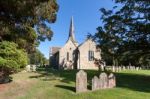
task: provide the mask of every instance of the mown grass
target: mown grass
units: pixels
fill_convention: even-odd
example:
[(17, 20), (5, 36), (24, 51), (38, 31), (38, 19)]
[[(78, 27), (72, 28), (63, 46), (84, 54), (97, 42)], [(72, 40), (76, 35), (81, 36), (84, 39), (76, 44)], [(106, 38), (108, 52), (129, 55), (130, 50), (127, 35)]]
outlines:
[[(150, 99), (150, 71), (146, 70), (134, 71), (124, 71), (117, 73), (115, 73), (117, 81), (117, 87), (112, 89), (100, 90), (92, 92), (91, 91), (83, 93), (76, 94), (75, 91), (75, 75), (77, 71), (78, 70), (72, 70), (58, 71), (47, 68), (39, 68), (37, 72), (35, 73), (30, 73), (22, 72), (11, 76), (13, 77), (13, 81), (10, 83), (8, 85), (4, 90), (0, 92), (0, 99)], [(94, 75), (99, 75), (98, 71), (91, 70), (87, 70), (88, 80), (88, 86), (89, 90), (91, 87), (91, 80)]]

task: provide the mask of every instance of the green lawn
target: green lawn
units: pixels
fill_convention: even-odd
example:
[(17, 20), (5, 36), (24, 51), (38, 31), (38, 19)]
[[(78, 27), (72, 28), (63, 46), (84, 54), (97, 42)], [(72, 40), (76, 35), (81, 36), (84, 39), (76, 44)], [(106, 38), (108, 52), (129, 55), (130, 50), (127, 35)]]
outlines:
[[(114, 74), (116, 75), (117, 83), (117, 87), (112, 89), (100, 90), (92, 92), (91, 91), (83, 93), (77, 94), (75, 92), (75, 75), (77, 71), (73, 70), (60, 71), (56, 71), (49, 69), (39, 68), (37, 73), (31, 73), (21, 72), (17, 74), (12, 75), (13, 79), (14, 80), (10, 83), (6, 84), (4, 88), (0, 90), (0, 99), (150, 99), (150, 71), (146, 70), (134, 71), (124, 71)], [(88, 81), (89, 85), (88, 87), (90, 90), (91, 86), (91, 79), (94, 75), (98, 75), (100, 74), (96, 71), (95, 71), (90, 70), (86, 71), (88, 75)]]

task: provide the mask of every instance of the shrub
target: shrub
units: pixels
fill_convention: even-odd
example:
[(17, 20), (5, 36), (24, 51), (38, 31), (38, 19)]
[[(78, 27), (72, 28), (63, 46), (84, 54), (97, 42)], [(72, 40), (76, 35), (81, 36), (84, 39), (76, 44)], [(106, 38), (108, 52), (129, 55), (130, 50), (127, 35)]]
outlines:
[(27, 54), (23, 49), (19, 49), (17, 44), (13, 43), (14, 42), (2, 41), (4, 42), (0, 42), (0, 77), (8, 76), (12, 73), (19, 71), (20, 69), (25, 67), (27, 65), (28, 57), (27, 59)]

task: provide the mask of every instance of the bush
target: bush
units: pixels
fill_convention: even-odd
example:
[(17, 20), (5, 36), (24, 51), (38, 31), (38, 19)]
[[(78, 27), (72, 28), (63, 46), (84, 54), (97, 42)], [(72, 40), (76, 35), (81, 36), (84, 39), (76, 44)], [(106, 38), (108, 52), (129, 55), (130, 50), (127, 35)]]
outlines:
[(11, 75), (10, 74), (18, 71), (22, 68), (24, 68), (27, 64), (28, 61), (27, 54), (23, 49), (19, 49), (17, 44), (13, 43), (14, 42), (2, 41), (4, 42), (0, 42), (0, 77), (5, 76)]

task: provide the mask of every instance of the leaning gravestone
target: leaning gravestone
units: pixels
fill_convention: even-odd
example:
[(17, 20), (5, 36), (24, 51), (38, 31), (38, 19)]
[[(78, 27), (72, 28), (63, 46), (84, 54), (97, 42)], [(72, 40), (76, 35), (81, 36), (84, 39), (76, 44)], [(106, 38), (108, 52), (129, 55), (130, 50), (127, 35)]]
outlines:
[(100, 89), (99, 88), (99, 78), (97, 76), (93, 76), (95, 77), (92, 79), (92, 91)]
[(108, 88), (112, 88), (116, 86), (116, 79), (114, 74), (112, 72), (108, 77)]
[(82, 70), (80, 70), (76, 75), (76, 91), (77, 93), (82, 92), (88, 91), (87, 90), (87, 73)]
[(108, 86), (108, 78), (106, 73), (101, 73), (99, 77), (99, 89), (106, 89)]

